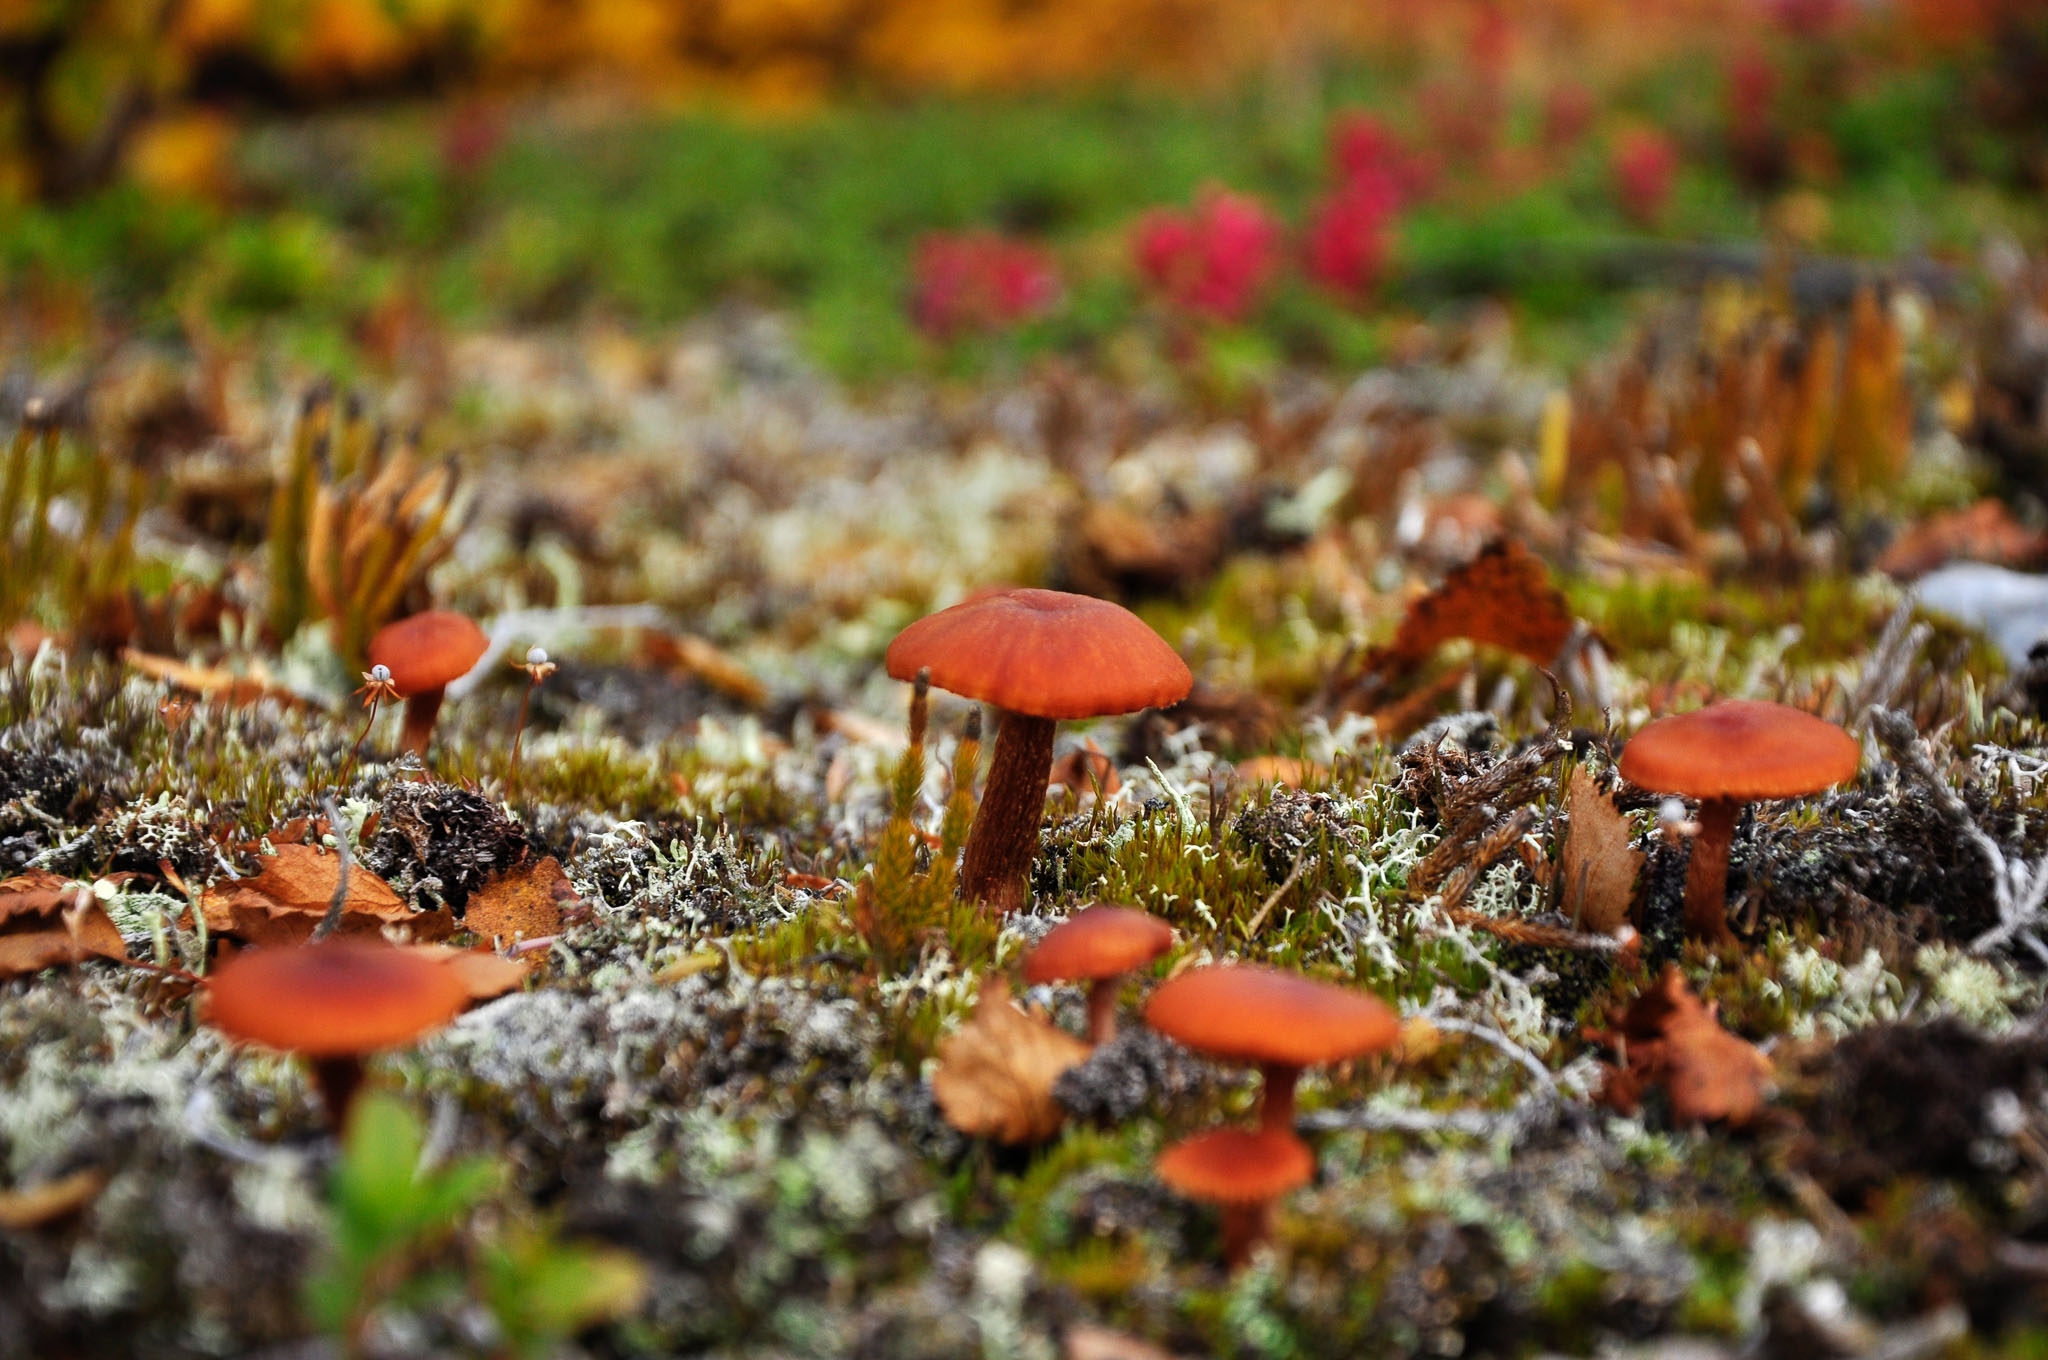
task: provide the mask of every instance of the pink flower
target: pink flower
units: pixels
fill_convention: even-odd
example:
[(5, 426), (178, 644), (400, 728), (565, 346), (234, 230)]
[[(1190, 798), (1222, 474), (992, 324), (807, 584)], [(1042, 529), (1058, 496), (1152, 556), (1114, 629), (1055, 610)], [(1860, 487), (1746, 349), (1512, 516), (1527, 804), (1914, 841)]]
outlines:
[(1414, 151), (1376, 116), (1359, 110), (1337, 118), (1331, 125), (1329, 154), (1334, 178), (1346, 187), (1367, 179), (1392, 187), (1399, 196), (1399, 205), (1426, 197), (1434, 186), (1435, 168), (1427, 158)]
[(1044, 313), (1056, 303), (1061, 287), (1052, 261), (1040, 248), (987, 231), (955, 233), (933, 232), (919, 239), (914, 252), (911, 316), (918, 328), (935, 339), (949, 339), (969, 331), (991, 332)]
[(1670, 139), (1660, 132), (1644, 129), (1627, 133), (1613, 148), (1611, 166), (1621, 207), (1631, 219), (1641, 225), (1652, 225), (1661, 217), (1673, 186), (1678, 166), (1678, 154)]
[(1568, 81), (1551, 89), (1545, 101), (1542, 135), (1545, 145), (1554, 150), (1563, 150), (1574, 146), (1590, 127), (1597, 110), (1594, 95), (1586, 86), (1574, 81)]
[(1259, 302), (1279, 263), (1282, 230), (1259, 199), (1213, 188), (1205, 190), (1192, 210), (1155, 209), (1143, 215), (1133, 232), (1133, 249), (1138, 269), (1148, 285), (1172, 306), (1227, 323), (1241, 320)]
[(1305, 268), (1313, 281), (1354, 302), (1364, 297), (1382, 276), (1391, 248), (1391, 224), (1399, 200), (1388, 185), (1377, 187), (1368, 179), (1340, 189), (1317, 204), (1307, 226), (1303, 248)]

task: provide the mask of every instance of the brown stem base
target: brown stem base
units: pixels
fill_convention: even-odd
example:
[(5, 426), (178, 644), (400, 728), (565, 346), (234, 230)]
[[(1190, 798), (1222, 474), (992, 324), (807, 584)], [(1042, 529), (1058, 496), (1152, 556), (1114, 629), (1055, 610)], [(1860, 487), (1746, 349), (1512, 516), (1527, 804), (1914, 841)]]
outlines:
[(327, 1110), (330, 1124), (338, 1134), (345, 1128), (350, 1107), (363, 1081), (364, 1070), (360, 1059), (352, 1057), (311, 1059), (313, 1081)]
[(1247, 1204), (1230, 1204), (1223, 1207), (1221, 1217), (1223, 1253), (1226, 1266), (1233, 1271), (1240, 1269), (1247, 1263), (1254, 1250), (1270, 1236), (1274, 1202), (1265, 1200)]
[(1295, 1092), (1300, 1069), (1295, 1067), (1267, 1063), (1263, 1068), (1263, 1092), (1260, 1113), (1261, 1130), (1279, 1129), (1292, 1133), (1296, 1112)]
[(999, 725), (984, 793), (965, 847), (959, 883), (960, 896), (1004, 914), (1022, 908), (1028, 896), (1028, 872), (1037, 850), (1051, 768), (1055, 721), (1000, 709)]
[(445, 687), (420, 691), (406, 698), (401, 737), (401, 746), (424, 760), (431, 740), (437, 717), (445, 695)]
[(1726, 879), (1735, 823), (1742, 804), (1732, 799), (1707, 799), (1701, 803), (1698, 816), (1699, 830), (1694, 838), (1688, 863), (1683, 903), (1686, 936), (1717, 946), (1731, 943), (1734, 937), (1728, 922)]
[(1099, 1046), (1112, 1040), (1116, 1033), (1116, 1004), (1123, 977), (1095, 979), (1090, 987), (1087, 1010), (1089, 1039), (1092, 1043)]

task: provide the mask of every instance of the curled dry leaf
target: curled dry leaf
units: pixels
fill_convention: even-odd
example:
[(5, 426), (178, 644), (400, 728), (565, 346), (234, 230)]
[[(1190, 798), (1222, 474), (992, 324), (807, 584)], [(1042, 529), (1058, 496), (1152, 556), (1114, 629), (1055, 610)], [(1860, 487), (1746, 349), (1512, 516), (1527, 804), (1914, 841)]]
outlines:
[(1114, 762), (1091, 738), (1083, 748), (1072, 748), (1054, 761), (1049, 776), (1049, 786), (1061, 786), (1072, 792), (1077, 798), (1101, 793), (1105, 797), (1114, 795), (1123, 787)]
[(1058, 1075), (1087, 1058), (1090, 1046), (1043, 1020), (1027, 1014), (1010, 1001), (1008, 986), (1001, 978), (984, 978), (975, 1010), (967, 1023), (938, 1046), (939, 1066), (933, 1078), (934, 1093), (945, 1119), (959, 1131), (1009, 1144), (1037, 1143), (1054, 1136), (1064, 1114), (1051, 1096)]
[(1773, 1064), (1758, 1048), (1721, 1027), (1714, 1006), (1702, 1002), (1692, 991), (1678, 968), (1673, 964), (1654, 987), (1635, 999), (1624, 1016), (1618, 1033), (1589, 1033), (1617, 1050), (1621, 1060), (1606, 1069), (1600, 1100), (1623, 1113), (1634, 1113), (1648, 1087), (1663, 1086), (1675, 1121), (1688, 1124), (1718, 1121), (1740, 1128), (1753, 1120), (1761, 1108)]
[(1583, 763), (1574, 768), (1569, 787), (1568, 806), (1570, 819), (1561, 858), (1563, 912), (1580, 930), (1612, 934), (1624, 924), (1633, 901), (1636, 881), (1647, 856), (1635, 848), (1630, 828), (1611, 795), (1603, 792)]
[(90, 890), (47, 873), (35, 871), (0, 883), (0, 978), (25, 975), (50, 967), (74, 965), (91, 956), (126, 962), (127, 952), (117, 929)]
[[(205, 891), (199, 904), (209, 931), (254, 944), (269, 945), (305, 942), (328, 911), (339, 880), (340, 858), (309, 845), (280, 845), (255, 877), (217, 882)], [(444, 911), (414, 912), (382, 879), (356, 864), (350, 871), (347, 896), (336, 934), (374, 935), (387, 926), (405, 926), (419, 939), (441, 939), (453, 932), (453, 918)]]
[(1296, 757), (1269, 754), (1246, 758), (1236, 763), (1235, 772), (1240, 779), (1256, 784), (1269, 782), (1299, 789), (1310, 782), (1328, 777), (1328, 770), (1319, 764)]
[(757, 707), (765, 703), (768, 697), (765, 685), (737, 660), (707, 640), (688, 634), (673, 634), (650, 631), (643, 636), (641, 651), (644, 660), (651, 664), (698, 677), (713, 689), (746, 705)]
[(1545, 565), (1517, 540), (1503, 537), (1492, 541), (1469, 562), (1449, 573), (1438, 587), (1411, 604), (1393, 640), (1368, 658), (1367, 669), (1392, 673), (1420, 663), (1446, 641), (1462, 638), (1498, 647), (1544, 665), (1554, 660), (1571, 636), (1575, 623), (1564, 595), (1555, 586)]
[(561, 930), (563, 906), (576, 896), (559, 861), (550, 855), (532, 863), (519, 865), (491, 879), (469, 896), (462, 925), (478, 937), (506, 943), (555, 935)]
[(491, 999), (519, 989), (530, 972), (524, 964), (486, 949), (464, 949), (447, 945), (417, 945), (407, 949), (446, 967), (458, 981), (472, 1002)]
[(270, 699), (290, 707), (303, 707), (306, 701), (303, 696), (272, 682), (267, 669), (257, 661), (247, 673), (239, 673), (219, 668), (194, 666), (176, 660), (127, 649), (122, 654), (124, 662), (132, 668), (179, 689), (239, 706)]
[(0, 1230), (25, 1231), (55, 1223), (81, 1212), (95, 1200), (107, 1184), (107, 1175), (100, 1170), (88, 1168), (37, 1186), (0, 1191)]

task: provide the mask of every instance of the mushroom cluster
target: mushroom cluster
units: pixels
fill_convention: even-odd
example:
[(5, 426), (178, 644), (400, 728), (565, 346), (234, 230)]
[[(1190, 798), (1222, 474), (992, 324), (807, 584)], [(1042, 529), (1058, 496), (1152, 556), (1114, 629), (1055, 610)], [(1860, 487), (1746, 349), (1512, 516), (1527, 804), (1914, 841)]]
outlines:
[(1376, 997), (1274, 968), (1254, 965), (1214, 965), (1191, 970), (1164, 983), (1149, 1000), (1144, 1016), (1150, 1028), (1213, 1058), (1259, 1065), (1264, 1082), (1257, 1130), (1224, 1129), (1198, 1134), (1165, 1150), (1156, 1166), (1161, 1178), (1182, 1194), (1223, 1205), (1225, 1259), (1232, 1267), (1240, 1266), (1269, 1232), (1272, 1206), (1278, 1196), (1309, 1181), (1314, 1157), (1294, 1132), (1295, 1090), (1302, 1069), (1385, 1052), (1400, 1032), (1396, 1013)]

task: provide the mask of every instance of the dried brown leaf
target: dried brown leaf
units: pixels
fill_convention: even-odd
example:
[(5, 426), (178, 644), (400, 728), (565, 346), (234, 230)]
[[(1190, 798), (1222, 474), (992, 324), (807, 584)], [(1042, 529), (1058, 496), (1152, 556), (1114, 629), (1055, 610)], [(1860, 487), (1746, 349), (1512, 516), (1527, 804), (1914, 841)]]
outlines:
[(447, 945), (417, 945), (408, 949), (448, 968), (472, 1001), (488, 1000), (521, 988), (529, 974), (528, 966), (517, 960), (508, 958), (487, 949), (464, 949)]
[(91, 956), (126, 962), (128, 957), (124, 943), (106, 912), (89, 890), (50, 874), (35, 872), (0, 884), (0, 978), (25, 975), (50, 967), (74, 965)]
[[(200, 906), (209, 931), (255, 944), (270, 945), (304, 942), (327, 912), (338, 884), (340, 858), (309, 845), (279, 845), (256, 876), (216, 883), (203, 893)], [(387, 926), (408, 926), (417, 939), (441, 939), (453, 932), (454, 920), (444, 911), (414, 912), (381, 878), (357, 865), (350, 870), (347, 896), (336, 934), (375, 934)]]
[(25, 1231), (46, 1226), (79, 1213), (93, 1202), (105, 1187), (108, 1177), (103, 1171), (88, 1168), (32, 1188), (0, 1190), (0, 1230)]
[(1564, 914), (1581, 930), (1611, 934), (1623, 926), (1632, 903), (1637, 879), (1647, 856), (1635, 848), (1629, 825), (1611, 795), (1603, 792), (1583, 763), (1574, 768), (1569, 787), (1568, 804), (1570, 819), (1561, 858)]
[(997, 976), (984, 979), (974, 1013), (963, 1027), (938, 1046), (939, 1066), (933, 1078), (934, 1093), (945, 1119), (959, 1131), (1009, 1144), (1037, 1143), (1055, 1135), (1064, 1115), (1051, 1096), (1056, 1077), (1089, 1056), (1090, 1046), (1010, 1003), (1008, 985)]
[(463, 927), (480, 937), (509, 943), (521, 939), (537, 939), (559, 933), (564, 901), (575, 896), (560, 862), (551, 855), (532, 863), (519, 865), (495, 877), (469, 896), (463, 920)]
[(239, 706), (253, 704), (266, 698), (290, 707), (304, 707), (304, 697), (271, 682), (267, 671), (259, 663), (247, 673), (237, 673), (223, 669), (190, 665), (171, 658), (156, 656), (129, 649), (123, 652), (123, 661), (132, 668), (180, 689)]
[(1675, 965), (1668, 968), (1660, 982), (1637, 998), (1624, 1015), (1619, 1034), (1594, 1034), (1619, 1050), (1622, 1061), (1608, 1068), (1600, 1099), (1611, 1107), (1632, 1114), (1646, 1089), (1659, 1085), (1666, 1091), (1674, 1121), (1685, 1124), (1719, 1121), (1739, 1129), (1753, 1120), (1763, 1105), (1766, 1085), (1773, 1071), (1770, 1059), (1753, 1045), (1721, 1027), (1715, 1007), (1699, 1000)]
[(1515, 539), (1503, 537), (1492, 541), (1469, 562), (1448, 574), (1438, 588), (1412, 602), (1393, 640), (1368, 658), (1367, 671), (1392, 674), (1421, 662), (1445, 642), (1459, 637), (1502, 648), (1541, 664), (1552, 662), (1571, 637), (1575, 622), (1564, 596), (1554, 585), (1544, 564)]

